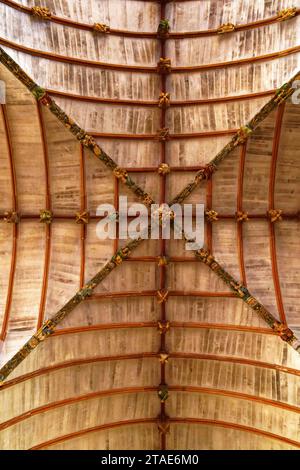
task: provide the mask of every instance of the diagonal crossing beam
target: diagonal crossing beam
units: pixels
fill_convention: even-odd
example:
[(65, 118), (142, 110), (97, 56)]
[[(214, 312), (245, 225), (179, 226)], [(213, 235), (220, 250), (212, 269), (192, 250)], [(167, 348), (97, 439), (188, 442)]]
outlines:
[[(0, 46), (0, 62), (8, 68), (29, 90), (40, 103), (46, 106), (83, 145), (89, 149), (127, 186), (148, 206), (155, 203), (152, 197), (141, 188), (128, 176), (127, 171), (117, 165), (97, 144), (94, 139), (75, 123), (55, 102), (50, 96), (29, 77), (7, 53)], [(134, 240), (130, 240), (122, 249), (118, 250), (99, 272), (62, 307), (51, 319), (46, 321), (41, 327), (27, 342), (0, 370), (0, 385), (8, 376), (30, 353), (38, 344), (51, 335), (58, 324), (80, 303), (92, 294), (96, 286), (100, 284), (130, 253), (145, 240), (141, 237)], [(244, 126), (235, 134), (231, 140), (204, 169), (199, 170), (193, 180), (168, 204), (180, 203), (196, 189), (202, 180), (209, 179), (220, 163), (239, 145), (244, 143), (264, 118), (280, 104), (284, 102), (293, 92), (292, 84), (296, 77), (293, 77), (290, 81), (282, 86), (265, 106)], [(293, 341), (287, 341), (294, 344), (296, 339), (293, 334)], [(274, 321), (281, 325), (273, 316)], [(285, 340), (285, 335), (280, 335)]]

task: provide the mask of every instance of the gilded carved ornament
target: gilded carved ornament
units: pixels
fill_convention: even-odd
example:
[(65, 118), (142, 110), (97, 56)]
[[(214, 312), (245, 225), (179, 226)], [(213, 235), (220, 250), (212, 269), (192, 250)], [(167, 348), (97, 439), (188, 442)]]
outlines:
[(160, 141), (165, 141), (169, 140), (170, 137), (169, 132), (169, 128), (163, 127), (165, 128), (162, 128), (157, 131), (156, 138)]
[(246, 212), (241, 211), (237, 211), (236, 213), (236, 217), (238, 222), (243, 222), (249, 220), (248, 215), (248, 213)]
[(166, 163), (161, 163), (158, 168), (158, 173), (162, 175), (164, 175), (169, 174), (171, 170), (170, 171), (170, 166)]
[(282, 210), (270, 209), (267, 214), (268, 214), (269, 217), (271, 222), (274, 223), (282, 220)]
[(219, 220), (218, 217), (218, 212), (217, 212), (213, 210), (209, 210), (205, 211), (205, 214), (209, 222), (217, 221)]
[(160, 38), (164, 39), (168, 37), (169, 35), (170, 27), (169, 20), (167, 19), (162, 19), (159, 24), (157, 32), (157, 36)]
[(45, 210), (41, 210), (40, 213), (40, 222), (43, 223), (47, 224), (51, 224), (53, 219), (53, 212), (47, 209)]
[(19, 223), (20, 219), (20, 218), (17, 212), (13, 211), (8, 211), (4, 213), (4, 222), (8, 223), (12, 223), (16, 224)]
[(94, 23), (93, 28), (94, 32), (100, 33), (104, 33), (106, 34), (110, 33), (110, 27), (108, 25), (100, 23)]
[(89, 223), (89, 219), (90, 215), (89, 211), (84, 211), (80, 212), (77, 212), (75, 215), (75, 222), (78, 224), (87, 224)]
[(286, 8), (280, 11), (279, 12), (277, 18), (278, 21), (284, 21), (289, 19), (295, 16), (297, 11), (297, 8), (295, 7), (289, 7), (291, 8)]
[(158, 64), (157, 62), (157, 67), (158, 73), (166, 74), (171, 72), (171, 59), (169, 58), (160, 58)]
[(160, 399), (161, 403), (163, 403), (167, 400), (169, 396), (168, 387), (166, 384), (160, 384), (158, 392), (158, 395)]
[(170, 93), (165, 92), (161, 92), (159, 96), (159, 103), (158, 105), (159, 107), (164, 109), (170, 106)]
[(218, 34), (222, 34), (229, 33), (235, 31), (235, 25), (231, 23), (227, 23), (220, 26), (217, 31)]
[(31, 13), (32, 11), (33, 16), (43, 19), (48, 20), (51, 18), (52, 14), (50, 10), (47, 7), (35, 6), (31, 8)]
[(158, 325), (157, 327), (160, 334), (166, 334), (170, 329), (170, 322), (168, 321), (158, 321), (157, 324)]
[(168, 258), (165, 256), (160, 256), (158, 259), (158, 266), (164, 266), (168, 265)]
[(158, 304), (163, 304), (161, 303), (167, 302), (168, 298), (169, 292), (168, 290), (158, 290), (157, 293), (157, 298)]
[(114, 176), (118, 179), (120, 179), (124, 184), (127, 181), (128, 175), (127, 171), (124, 169), (120, 167), (116, 167), (113, 171)]

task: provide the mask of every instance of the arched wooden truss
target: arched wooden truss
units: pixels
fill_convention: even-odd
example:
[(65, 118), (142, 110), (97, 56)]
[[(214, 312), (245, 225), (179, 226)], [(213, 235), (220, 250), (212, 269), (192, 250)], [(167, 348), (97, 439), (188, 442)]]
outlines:
[[(299, 26), (299, 4), (286, 1), (258, 2), (235, 1), (219, 10), (218, 2), (124, 0), (124, 10), (117, 9), (117, 0), (91, 2), (92, 21), (82, 2), (45, 0), (45, 10), (32, 11), (33, 2), (1, 1), (0, 78), (6, 85), (6, 103), (0, 106), (0, 250), (1, 392), (0, 447), (4, 449), (296, 449), (300, 447), (299, 411), (299, 270), (299, 107), (290, 99), (300, 66), (296, 31)], [(206, 206), (206, 250), (186, 253), (183, 241), (99, 241), (96, 236), (96, 208), (101, 202), (117, 203), (120, 193), (142, 202), (204, 202)], [(94, 28), (94, 23), (110, 26), (109, 31), (103, 27)]]

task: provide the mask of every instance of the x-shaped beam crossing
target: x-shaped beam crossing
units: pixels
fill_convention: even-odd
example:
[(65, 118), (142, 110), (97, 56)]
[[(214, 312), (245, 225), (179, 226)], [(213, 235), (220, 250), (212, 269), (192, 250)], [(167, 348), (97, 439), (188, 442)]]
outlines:
[[(131, 190), (148, 207), (155, 203), (154, 199), (129, 176), (126, 170), (118, 166), (116, 162), (102, 150), (92, 137), (76, 124), (55, 102), (44, 89), (37, 85), (0, 46), (0, 62), (10, 70), (28, 89), (39, 103), (47, 107), (79, 141), (83, 145), (92, 151), (97, 158), (105, 164), (119, 180)], [(140, 237), (128, 241), (124, 247), (116, 251), (112, 257), (95, 276), (68, 301), (51, 319), (47, 320), (35, 334), (27, 342), (0, 370), (0, 385), (15, 368), (45, 339), (52, 334), (58, 324), (79, 304), (92, 294), (96, 287), (145, 240)], [(295, 75), (291, 80), (278, 89), (276, 93), (246, 125), (241, 127), (226, 146), (203, 168), (197, 172), (193, 180), (183, 188), (181, 192), (175, 196), (169, 204), (182, 203), (199, 185), (204, 180), (208, 180), (223, 160), (238, 146), (245, 143), (248, 138), (263, 120), (267, 116), (278, 106), (282, 104), (293, 92), (292, 84), (296, 77)], [(238, 282), (227, 272), (221, 266), (208, 251), (203, 249), (194, 251), (195, 258), (207, 265), (224, 283), (228, 285), (235, 295), (246, 303), (285, 341), (300, 353), (300, 343), (287, 325), (279, 321), (248, 291), (247, 287)], [(174, 221), (170, 221), (173, 229), (174, 229)], [(188, 240), (184, 233), (184, 240)]]

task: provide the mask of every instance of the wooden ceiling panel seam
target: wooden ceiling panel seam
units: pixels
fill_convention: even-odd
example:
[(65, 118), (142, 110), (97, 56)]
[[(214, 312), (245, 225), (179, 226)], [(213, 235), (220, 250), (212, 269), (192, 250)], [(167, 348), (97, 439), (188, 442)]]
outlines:
[[(49, 21), (69, 27), (85, 30), (94, 31), (94, 24), (83, 23), (70, 19), (57, 16), (54, 13), (50, 12), (50, 16), (46, 19)], [(170, 39), (188, 38), (195, 37), (203, 37), (218, 34), (218, 28), (213, 29), (196, 31), (171, 31), (169, 34)], [(278, 22), (279, 12), (278, 14), (271, 17), (247, 23), (243, 23), (234, 25), (234, 32), (247, 30), (249, 29), (261, 27)], [(157, 37), (157, 31), (149, 32), (141, 32), (109, 28), (109, 34), (128, 37), (149, 38), (153, 38)], [(32, 8), (25, 5), (22, 5), (12, 0), (1, 0), (1, 3), (29, 15), (32, 15)], [(296, 9), (295, 14), (291, 17), (295, 17), (300, 14), (300, 9)], [(164, 4), (164, 2), (157, 0), (158, 3)]]
[[(10, 313), (12, 302), (13, 291), (17, 260), (17, 248), (18, 232), (19, 232), (17, 223), (13, 222), (12, 225), (12, 244), (11, 263), (5, 308), (3, 320), (0, 335), (0, 341), (4, 342), (6, 337), (8, 328)], [(18, 207), (17, 182), (13, 154), (13, 150), (9, 126), (9, 121), (7, 113), (6, 105), (0, 104), (4, 124), (5, 132), (5, 136), (7, 144), (9, 159), (9, 164), (11, 180), (12, 194), (12, 213), (17, 215)]]
[[(46, 51), (42, 51), (18, 44), (4, 38), (0, 36), (0, 44), (2, 45), (27, 54), (60, 62), (79, 64), (99, 68), (115, 70), (121, 70), (130, 72), (135, 71), (142, 73), (155, 74), (159, 73), (157, 66), (145, 66), (131, 65), (107, 63), (99, 62), (87, 59), (83, 59), (76, 57), (72, 57), (61, 55)], [(179, 66), (170, 68), (172, 73), (179, 73), (222, 68), (238, 65), (242, 65), (256, 62), (269, 61), (281, 57), (300, 52), (300, 46), (294, 46), (281, 51), (266, 54), (247, 58), (237, 59), (230, 61), (192, 66)]]

